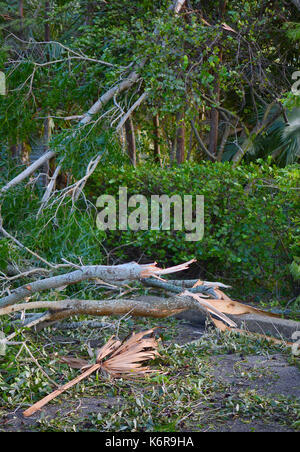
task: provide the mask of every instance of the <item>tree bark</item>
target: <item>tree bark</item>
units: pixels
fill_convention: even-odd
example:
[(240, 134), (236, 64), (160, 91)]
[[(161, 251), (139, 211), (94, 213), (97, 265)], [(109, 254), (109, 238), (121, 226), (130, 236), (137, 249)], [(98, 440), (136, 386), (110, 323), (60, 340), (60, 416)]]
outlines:
[(153, 117), (154, 138), (154, 160), (161, 165), (161, 161), (160, 142), (160, 131), (159, 127), (160, 127), (159, 119), (159, 115), (158, 114)]
[(112, 281), (128, 280), (136, 280), (142, 278), (147, 278), (156, 275), (168, 274), (187, 269), (194, 260), (178, 266), (168, 268), (163, 270), (157, 267), (156, 264), (150, 264), (140, 265), (135, 262), (131, 263), (113, 266), (93, 265), (95, 266), (83, 266), (79, 269), (72, 272), (35, 281), (17, 288), (8, 295), (0, 299), (0, 309), (16, 303), (23, 299), (36, 293), (44, 290), (53, 289), (88, 280), (97, 279)]
[(84, 300), (72, 299), (56, 301), (44, 301), (24, 303), (14, 306), (7, 307), (0, 310), (0, 315), (10, 314), (14, 312), (19, 312), (23, 310), (40, 309), (49, 309), (52, 315), (48, 320), (52, 322), (64, 319), (74, 315), (84, 314), (97, 316), (116, 315), (124, 315), (130, 313), (134, 316), (141, 316), (157, 318), (162, 318), (170, 316), (188, 309), (196, 309), (200, 306), (198, 302), (192, 298), (175, 296), (170, 298), (166, 298), (149, 296), (142, 296), (136, 299), (100, 300)]
[[(209, 144), (208, 149), (210, 154), (214, 156), (216, 159), (218, 141), (218, 137), (219, 117), (219, 113), (217, 109), (216, 108), (212, 108), (211, 113), (210, 129), (209, 138)], [(217, 89), (215, 90), (215, 94), (217, 97), (217, 101), (219, 101), (219, 92), (218, 87), (219, 83), (217, 81)]]
[(185, 159), (185, 127), (184, 116), (184, 112), (178, 112), (176, 118), (177, 127), (176, 136), (176, 160), (178, 165), (184, 163)]
[(126, 137), (127, 149), (128, 155), (133, 166), (136, 167), (136, 144), (134, 127), (132, 119), (132, 117), (130, 117), (126, 120), (125, 125), (125, 131)]

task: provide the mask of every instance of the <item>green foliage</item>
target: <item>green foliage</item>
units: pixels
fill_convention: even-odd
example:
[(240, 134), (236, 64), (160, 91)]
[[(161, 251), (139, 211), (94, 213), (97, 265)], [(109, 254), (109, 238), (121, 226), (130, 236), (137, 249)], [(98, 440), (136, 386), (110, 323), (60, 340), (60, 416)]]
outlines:
[[(95, 210), (84, 205), (82, 209), (76, 208), (72, 211), (72, 201), (68, 196), (63, 203), (56, 202), (44, 211), (42, 215), (36, 216), (40, 205), (39, 188), (27, 189), (23, 187), (19, 187), (7, 194), (4, 200), (2, 209), (4, 226), (24, 245), (37, 253), (42, 257), (50, 262), (63, 263), (62, 258), (81, 264), (101, 264), (103, 259), (103, 251), (101, 244), (104, 234), (95, 228)], [(32, 261), (32, 256), (27, 252), (15, 246), (10, 240), (1, 238), (0, 243), (0, 270), (5, 270), (8, 264), (16, 263), (22, 268)], [(41, 263), (37, 260), (35, 264), (41, 267)]]
[[(50, 114), (54, 117), (54, 147), (57, 151), (57, 142), (61, 141), (60, 151), (66, 153), (72, 164), (79, 161), (97, 146), (97, 133), (100, 140), (116, 123), (120, 110), (113, 111), (113, 100), (101, 111), (102, 121), (97, 114), (92, 125), (73, 135), (72, 123), (60, 118), (81, 114), (89, 109), (97, 98), (139, 66), (141, 81), (128, 92), (119, 94), (115, 100), (125, 112), (144, 90), (148, 93), (147, 101), (134, 114), (134, 124), (147, 135), (151, 127), (150, 116), (158, 113), (167, 141), (172, 142), (176, 134), (175, 114), (184, 108), (187, 127), (189, 119), (198, 117), (200, 111), (205, 113), (205, 120), (199, 121), (200, 136), (209, 133), (210, 110), (214, 104), (213, 94), (218, 83), (221, 95), (220, 102), (224, 108), (240, 118), (240, 124), (248, 125), (261, 106), (280, 98), (287, 107), (294, 107), (298, 99), (290, 95), (291, 75), (298, 60), (297, 42), (290, 45), (298, 25), (294, 10), (281, 1), (266, 7), (256, 0), (244, 2), (243, 6), (236, 0), (227, 3), (223, 14), (212, 0), (203, 3), (196, 0), (188, 2), (181, 15), (170, 14), (169, 7), (172, 2), (168, 0), (130, 2), (123, 0), (108, 2), (57, 0), (50, 2), (50, 9), (45, 15), (45, 2), (32, 1), (24, 3), (24, 18), (20, 20), (17, 0), (5, 6), (5, 2), (0, 2), (0, 6), (8, 15), (0, 15), (0, 68), (6, 72), (8, 95), (0, 100), (0, 137), (4, 143), (8, 140), (10, 144), (25, 142), (29, 145), (33, 135), (41, 137), (44, 117)], [(50, 26), (51, 43), (44, 43), (46, 23)], [(21, 34), (28, 43), (22, 43), (9, 34), (13, 30), (17, 37)], [(222, 114), (219, 126), (221, 136), (225, 127)], [(240, 142), (245, 139), (245, 134), (239, 133)], [(108, 66), (98, 63), (101, 58)], [(224, 28), (224, 23), (233, 28)], [(172, 148), (168, 142), (168, 152)], [(236, 153), (236, 145), (231, 147)]]
[(296, 42), (300, 41), (300, 27), (299, 23), (289, 22), (285, 24), (284, 25), (284, 30), (286, 30), (286, 34), (287, 36), (291, 41)]
[[(283, 166), (295, 163), (299, 159), (300, 139), (300, 124), (299, 120), (300, 108), (296, 108), (300, 101), (300, 97), (296, 96), (291, 93), (291, 96), (287, 96), (284, 101), (287, 108), (286, 112), (286, 116), (288, 120), (288, 124), (282, 119), (276, 120), (271, 126), (266, 129), (265, 133), (257, 136), (253, 141), (252, 147), (248, 151), (247, 155), (244, 157), (244, 161), (250, 163), (253, 159), (253, 155), (256, 158), (271, 159), (279, 166)], [(230, 160), (244, 141), (240, 139), (234, 142), (230, 142), (225, 146), (225, 150), (223, 156), (223, 161)], [(259, 112), (259, 118), (262, 119), (265, 109)], [(251, 121), (255, 122), (254, 117)]]
[(20, 251), (9, 239), (5, 238), (0, 238), (0, 269), (5, 271), (9, 262), (11, 263), (18, 264), (20, 263), (22, 259), (20, 253)]
[(298, 257), (297, 256), (290, 266), (290, 270), (292, 275), (294, 279), (299, 281), (300, 279), (300, 258)]
[(235, 169), (229, 164), (219, 164), (185, 165), (165, 170), (153, 166), (139, 167), (135, 170), (129, 167), (118, 168), (114, 167), (102, 168), (92, 178), (87, 188), (89, 196), (94, 202), (102, 194), (110, 194), (118, 197), (119, 187), (128, 187), (128, 196), (135, 194), (144, 194), (150, 199), (151, 194), (184, 195), (205, 195), (205, 231), (203, 240), (199, 242), (186, 242), (184, 231), (108, 231), (104, 244), (116, 261), (124, 261), (130, 259), (158, 260), (160, 264), (176, 264), (194, 257), (199, 261), (194, 273), (205, 279), (217, 279), (232, 284), (241, 297), (246, 293), (275, 294), (285, 296), (293, 292), (293, 285), (290, 275), (289, 267), (295, 255), (299, 254), (299, 230), (296, 219), (300, 201), (297, 195), (299, 187), (299, 169), (298, 165), (278, 169), (259, 162)]

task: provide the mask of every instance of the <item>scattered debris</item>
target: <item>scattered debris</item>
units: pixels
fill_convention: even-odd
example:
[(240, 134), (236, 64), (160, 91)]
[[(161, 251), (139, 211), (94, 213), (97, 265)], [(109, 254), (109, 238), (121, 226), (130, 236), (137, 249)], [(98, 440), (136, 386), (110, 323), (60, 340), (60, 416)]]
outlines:
[(114, 378), (124, 378), (143, 377), (147, 374), (155, 372), (155, 371), (141, 364), (154, 358), (159, 355), (158, 350), (158, 341), (153, 337), (154, 329), (150, 329), (136, 334), (134, 333), (127, 339), (122, 342), (117, 340), (113, 335), (103, 347), (98, 350), (96, 364), (91, 364), (84, 360), (77, 358), (64, 358), (63, 361), (73, 367), (82, 369), (83, 373), (77, 377), (53, 392), (23, 412), (24, 417), (29, 417), (39, 410), (49, 402), (70, 388), (96, 371), (101, 370), (108, 374)]

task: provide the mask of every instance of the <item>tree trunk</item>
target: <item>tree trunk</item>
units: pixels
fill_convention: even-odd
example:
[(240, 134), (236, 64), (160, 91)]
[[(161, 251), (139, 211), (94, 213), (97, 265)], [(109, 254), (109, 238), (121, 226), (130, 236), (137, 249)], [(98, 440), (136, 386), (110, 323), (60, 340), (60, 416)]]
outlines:
[(127, 148), (128, 155), (133, 166), (136, 167), (136, 146), (135, 133), (132, 118), (130, 117), (126, 120), (125, 125), (125, 132), (126, 136)]
[(185, 159), (185, 127), (184, 116), (184, 112), (178, 112), (176, 118), (177, 127), (176, 138), (176, 160), (178, 165), (184, 163)]
[[(217, 155), (217, 150), (219, 134), (219, 112), (217, 108), (212, 108), (211, 113), (211, 124), (209, 138), (209, 144), (208, 149), (211, 154), (216, 157)], [(220, 100), (220, 81), (218, 73), (216, 72), (215, 86), (214, 91), (214, 97), (217, 104)], [(222, 22), (226, 13), (227, 0), (219, 0), (219, 9), (220, 13), (219, 15)], [(220, 60), (219, 65), (222, 65), (223, 53), (221, 48), (219, 55)]]
[(154, 137), (154, 160), (161, 165), (160, 142), (160, 131), (159, 126), (160, 126), (159, 122), (159, 118), (158, 113), (157, 115), (153, 117)]
[[(219, 116), (219, 112), (216, 108), (212, 108), (211, 113), (210, 129), (209, 138), (209, 143), (208, 150), (211, 155), (216, 156), (217, 152), (218, 138)], [(215, 93), (217, 97), (216, 98), (217, 102), (219, 99), (219, 83), (218, 81), (216, 85), (216, 89)]]

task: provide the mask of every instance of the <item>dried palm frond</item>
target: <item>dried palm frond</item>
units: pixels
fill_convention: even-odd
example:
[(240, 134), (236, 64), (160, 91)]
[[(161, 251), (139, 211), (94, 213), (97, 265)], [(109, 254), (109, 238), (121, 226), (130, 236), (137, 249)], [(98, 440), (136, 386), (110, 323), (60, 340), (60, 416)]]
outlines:
[[(147, 367), (143, 367), (142, 363), (149, 360), (155, 359), (155, 357), (159, 355), (157, 348), (158, 344), (154, 337), (144, 337), (153, 333), (153, 329), (150, 330), (132, 335), (129, 339), (125, 341), (118, 347), (113, 352), (106, 361), (104, 361), (100, 367), (114, 377), (131, 377), (133, 376), (138, 377), (143, 376), (147, 373), (151, 373), (154, 371)], [(98, 357), (101, 361), (102, 352)]]
[(122, 343), (113, 336), (109, 339), (107, 343), (97, 351), (97, 355), (96, 364), (90, 364), (83, 359), (71, 357), (65, 357), (61, 358), (61, 362), (67, 363), (74, 368), (79, 368), (85, 372), (47, 396), (23, 412), (24, 417), (28, 417), (44, 406), (50, 401), (88, 376), (95, 371), (102, 370), (109, 374), (112, 378), (123, 378), (142, 377), (149, 373), (158, 372), (142, 365), (144, 362), (154, 359), (159, 355), (158, 350), (158, 342), (153, 335), (155, 328), (135, 334), (134, 332), (128, 339), (125, 339)]

